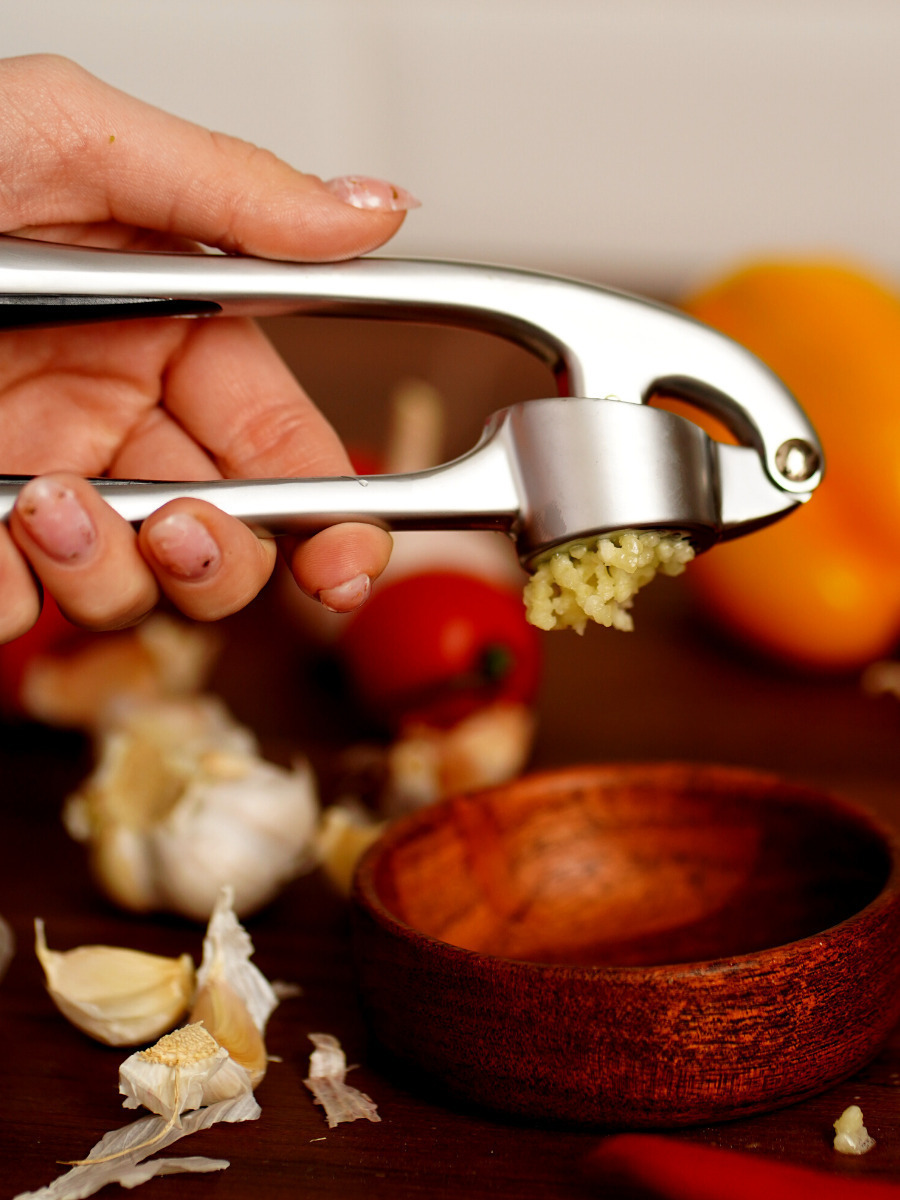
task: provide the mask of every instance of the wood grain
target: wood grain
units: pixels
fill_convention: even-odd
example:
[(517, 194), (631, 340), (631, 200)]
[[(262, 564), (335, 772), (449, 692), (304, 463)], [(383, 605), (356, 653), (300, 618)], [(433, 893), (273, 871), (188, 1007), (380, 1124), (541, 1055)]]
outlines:
[(604, 764), (537, 773), (499, 788), (447, 801), (394, 826), (367, 855), (358, 874), (355, 894), (357, 963), (365, 1006), (378, 1040), (471, 1101), (533, 1118), (582, 1121), (606, 1127), (675, 1126), (763, 1111), (815, 1093), (860, 1067), (876, 1053), (900, 1014), (900, 856), (893, 836), (863, 812), (811, 789), (745, 770), (685, 764)]

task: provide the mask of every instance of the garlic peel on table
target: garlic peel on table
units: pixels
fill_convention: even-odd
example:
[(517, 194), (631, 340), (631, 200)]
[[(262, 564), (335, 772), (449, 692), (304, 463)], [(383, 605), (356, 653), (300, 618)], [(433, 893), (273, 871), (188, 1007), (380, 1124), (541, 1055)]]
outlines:
[(95, 1039), (112, 1046), (132, 1046), (152, 1040), (171, 1029), (188, 1010), (195, 990), (195, 967), (190, 955), (169, 958), (129, 949), (99, 945), (83, 946), (64, 952), (48, 949), (43, 920), (35, 919), (35, 951), (44, 973), (47, 990), (59, 1010), (76, 1026)]
[(195, 1156), (144, 1160), (182, 1138), (221, 1122), (239, 1122), (258, 1119), (262, 1111), (250, 1092), (186, 1114), (179, 1126), (170, 1125), (166, 1119), (157, 1115), (142, 1118), (122, 1128), (107, 1133), (91, 1150), (89, 1156), (47, 1186), (15, 1196), (14, 1200), (84, 1200), (114, 1182), (130, 1189), (158, 1175), (217, 1171), (229, 1167), (229, 1160)]
[(339, 1124), (364, 1119), (374, 1122), (380, 1122), (381, 1118), (374, 1103), (369, 1096), (346, 1083), (347, 1066), (344, 1052), (339, 1041), (333, 1035), (321, 1033), (310, 1033), (309, 1037), (315, 1047), (310, 1056), (309, 1074), (304, 1083), (314, 1096), (315, 1102), (324, 1108), (328, 1125), (331, 1129)]
[(233, 887), (235, 911), (244, 916), (266, 905), (291, 879), (316, 865), (316, 830), (319, 808), (315, 778), (305, 760), (288, 769), (262, 759), (255, 736), (233, 718), (219, 698), (204, 695), (141, 705), (124, 710), (116, 722), (97, 731), (96, 766), (82, 785), (66, 802), (63, 819), (71, 836), (88, 846), (93, 872), (104, 892), (118, 905), (136, 912), (171, 911), (202, 922), (208, 918), (222, 885)]
[[(108, 1134), (95, 1145), (87, 1158), (70, 1164), (72, 1169), (47, 1187), (19, 1196), (15, 1200), (83, 1200), (111, 1182), (132, 1187), (162, 1173), (220, 1170), (228, 1166), (227, 1160), (202, 1157), (144, 1160), (183, 1136), (222, 1121), (232, 1122), (258, 1119), (261, 1112), (252, 1091), (266, 1070), (264, 1028), (279, 999), (264, 975), (252, 963), (253, 943), (233, 913), (231, 889), (225, 888), (220, 893), (206, 933), (194, 1009), (188, 1024), (160, 1038), (153, 1046), (130, 1055), (119, 1067), (119, 1088), (127, 1108), (146, 1106), (154, 1114)], [(261, 1047), (262, 1061), (241, 1062), (244, 1035), (249, 1025), (256, 1032), (255, 1047)], [(206, 989), (217, 989), (217, 1003), (208, 1005), (206, 1021), (193, 1019)]]

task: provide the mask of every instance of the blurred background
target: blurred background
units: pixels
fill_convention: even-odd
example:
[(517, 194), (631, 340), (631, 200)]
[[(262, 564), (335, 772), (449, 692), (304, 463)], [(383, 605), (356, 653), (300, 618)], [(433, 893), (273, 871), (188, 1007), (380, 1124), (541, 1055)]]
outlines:
[(742, 259), (772, 252), (814, 250), (850, 255), (895, 276), (899, 273), (897, 115), (900, 111), (900, 7), (891, 0), (529, 0), (81, 0), (37, 0), (7, 7), (3, 19), (2, 54), (52, 51), (68, 55), (110, 83), (190, 119), (262, 144), (303, 169), (324, 176), (362, 172), (397, 181), (424, 201), (394, 244), (395, 252), (499, 261), (579, 275), (665, 295), (677, 295)]

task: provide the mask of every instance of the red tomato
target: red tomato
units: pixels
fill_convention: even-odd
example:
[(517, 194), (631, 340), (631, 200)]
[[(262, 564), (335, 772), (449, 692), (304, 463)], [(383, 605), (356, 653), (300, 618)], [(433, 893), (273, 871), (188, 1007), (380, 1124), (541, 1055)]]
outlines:
[(471, 575), (449, 570), (409, 575), (377, 587), (369, 602), (351, 617), (338, 642), (338, 651), (350, 681), (365, 709), (393, 727), (413, 718), (446, 728), (485, 705), (501, 700), (528, 704), (534, 700), (539, 684), (541, 660), (540, 632), (526, 621), (521, 593)]

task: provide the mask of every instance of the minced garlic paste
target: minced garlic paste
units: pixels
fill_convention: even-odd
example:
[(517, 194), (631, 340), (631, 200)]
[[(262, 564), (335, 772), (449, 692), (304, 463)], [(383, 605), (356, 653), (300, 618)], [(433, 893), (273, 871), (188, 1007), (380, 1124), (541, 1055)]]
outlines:
[(633, 621), (629, 610), (635, 594), (659, 572), (672, 576), (679, 575), (694, 556), (694, 549), (684, 537), (653, 532), (626, 532), (587, 543), (572, 543), (540, 563), (524, 588), (526, 615), (529, 622), (544, 630), (571, 628), (582, 634), (589, 619), (601, 625), (627, 631), (633, 630)]

